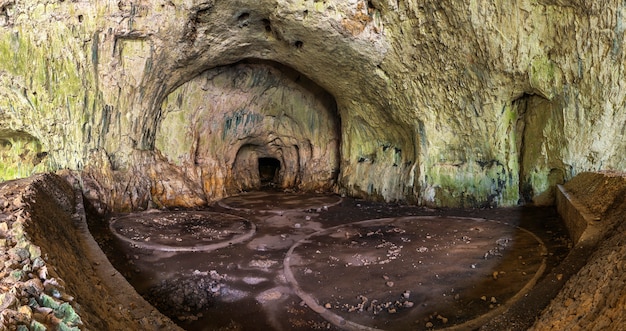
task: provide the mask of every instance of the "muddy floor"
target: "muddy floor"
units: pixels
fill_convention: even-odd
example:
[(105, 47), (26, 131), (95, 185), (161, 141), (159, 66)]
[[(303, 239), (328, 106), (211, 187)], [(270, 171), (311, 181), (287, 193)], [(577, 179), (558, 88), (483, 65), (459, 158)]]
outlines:
[(369, 202), (335, 196), (288, 194), (277, 192), (256, 192), (224, 200), (214, 206), (199, 210), (157, 211), (112, 216), (106, 219), (90, 218), (91, 232), (115, 266), (148, 301), (186, 330), (282, 330), (343, 329), (426, 330), (456, 326), (462, 329), (473, 329), (529, 291), (542, 276), (565, 257), (571, 244), (562, 223), (553, 208), (524, 207), (480, 210), (436, 210), (419, 207)]

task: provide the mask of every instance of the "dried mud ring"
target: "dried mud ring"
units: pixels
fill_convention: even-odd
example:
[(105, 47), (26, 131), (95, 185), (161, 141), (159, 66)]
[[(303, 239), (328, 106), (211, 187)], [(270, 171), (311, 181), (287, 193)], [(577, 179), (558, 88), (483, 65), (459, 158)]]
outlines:
[(229, 214), (203, 211), (186, 211), (178, 212), (134, 213), (111, 219), (108, 225), (111, 231), (117, 238), (142, 248), (164, 251), (177, 252), (204, 251), (210, 251), (246, 241), (252, 237), (256, 231), (255, 224), (246, 219)]
[(335, 195), (326, 195), (305, 193), (301, 194), (278, 192), (258, 191), (245, 193), (220, 200), (218, 204), (225, 208), (242, 211), (266, 212), (277, 213), (296, 210), (297, 211), (326, 208), (340, 204), (343, 199)]
[(473, 330), (505, 311), (511, 304), (528, 293), (545, 271), (547, 250), (542, 241), (534, 234), (524, 229), (496, 221), (473, 218), (449, 217), (401, 217), (363, 221), (334, 227), (314, 233), (294, 244), (289, 250), (284, 261), (284, 271), (286, 278), (300, 298), (313, 310), (338, 327), (347, 330), (423, 330), (435, 329), (458, 330)]

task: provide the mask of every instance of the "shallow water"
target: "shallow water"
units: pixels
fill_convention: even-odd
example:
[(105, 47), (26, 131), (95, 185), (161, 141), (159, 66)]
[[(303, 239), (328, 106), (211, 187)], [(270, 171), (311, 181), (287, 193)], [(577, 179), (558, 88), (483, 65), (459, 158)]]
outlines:
[[(352, 328), (372, 328), (390, 330), (441, 328), (458, 325), (498, 312), (530, 284), (565, 257), (570, 243), (560, 220), (553, 209), (526, 207), (478, 210), (437, 210), (340, 198), (336, 196), (287, 195), (269, 192), (258, 192), (247, 196), (226, 199), (218, 205), (207, 208), (207, 215), (231, 214), (242, 218), (231, 218), (238, 226), (223, 224), (231, 216), (196, 219), (191, 230), (177, 229), (178, 236), (170, 231), (164, 245), (194, 247), (199, 241), (204, 246), (222, 242), (227, 244), (211, 250), (173, 252), (120, 238), (119, 233), (131, 234), (135, 240), (145, 240), (152, 224), (163, 226), (164, 222), (149, 223), (165, 213), (147, 213), (116, 215), (106, 220), (90, 219), (90, 229), (114, 265), (145, 298), (187, 330), (298, 330)], [(242, 219), (255, 225), (255, 234), (241, 242), (228, 244), (244, 228)], [(112, 221), (119, 226), (124, 223), (125, 229), (107, 226)], [(211, 235), (198, 236), (201, 231)]]

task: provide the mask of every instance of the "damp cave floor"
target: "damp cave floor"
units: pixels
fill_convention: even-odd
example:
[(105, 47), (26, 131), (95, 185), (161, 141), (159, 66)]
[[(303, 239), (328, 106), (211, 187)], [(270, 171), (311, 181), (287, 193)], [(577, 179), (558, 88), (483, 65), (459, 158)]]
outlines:
[(414, 206), (366, 201), (338, 196), (259, 191), (228, 198), (208, 207), (194, 210), (165, 210), (112, 215), (104, 219), (91, 217), (89, 221), (90, 230), (114, 266), (145, 299), (186, 330), (337, 330), (341, 329), (416, 330), (442, 329), (453, 327), (471, 330), (505, 309), (566, 256), (571, 246), (566, 230), (554, 208), (526, 206), (488, 209), (432, 209)]

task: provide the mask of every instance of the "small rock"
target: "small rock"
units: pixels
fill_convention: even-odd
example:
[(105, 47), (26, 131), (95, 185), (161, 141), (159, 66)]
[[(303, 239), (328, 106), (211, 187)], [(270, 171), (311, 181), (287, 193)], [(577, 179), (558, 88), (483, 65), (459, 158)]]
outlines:
[(44, 264), (44, 266), (40, 267), (38, 271), (38, 275), (40, 279), (45, 280), (47, 280), (48, 276), (48, 273), (47, 268)]
[(327, 303), (323, 306), (327, 309), (331, 309), (332, 307), (333, 306), (329, 303)]
[(16, 301), (16, 297), (12, 294), (9, 292), (5, 293), (0, 294), (0, 311), (3, 311), (8, 308), (12, 306)]
[(28, 249), (15, 247), (11, 249), (8, 252), (11, 259), (20, 262), (30, 257), (30, 253), (29, 253)]
[(563, 279), (563, 274), (557, 274), (556, 277), (557, 280), (560, 281)]
[(44, 291), (44, 286), (41, 281), (41, 280), (37, 278), (34, 278), (29, 280), (24, 283), (24, 288), (29, 294), (33, 295), (38, 294)]
[(24, 315), (27, 321), (32, 319), (32, 310), (29, 306), (25, 305), (23, 305), (18, 308), (18, 313)]
[(6, 222), (2, 222), (1, 224), (0, 222), (0, 235), (5, 236), (8, 232), (8, 224)]
[(426, 328), (433, 328), (434, 324), (432, 322), (428, 322), (425, 324)]
[(422, 246), (416, 249), (416, 251), (420, 253), (428, 252), (428, 248), (424, 246)]
[(497, 304), (497, 299), (495, 297), (491, 297), (490, 302), (495, 304), (496, 302)]
[(41, 255), (41, 249), (39, 246), (33, 245), (29, 245), (28, 250), (30, 254), (30, 258), (33, 259), (39, 258)]
[(394, 282), (392, 281), (387, 281), (386, 284), (386, 286), (391, 287), (393, 287), (394, 286)]

